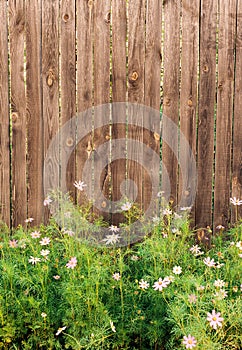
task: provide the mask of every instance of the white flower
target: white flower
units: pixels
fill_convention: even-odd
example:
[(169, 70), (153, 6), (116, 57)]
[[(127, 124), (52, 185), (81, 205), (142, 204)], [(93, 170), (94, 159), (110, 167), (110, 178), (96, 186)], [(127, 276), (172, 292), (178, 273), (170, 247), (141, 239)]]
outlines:
[(40, 251), (40, 255), (41, 255), (45, 257), (47, 257), (49, 255), (50, 251), (48, 250), (42, 250)]
[(51, 241), (50, 238), (46, 237), (45, 237), (40, 241), (40, 245), (45, 246), (43, 245), (48, 245), (50, 242)]
[(162, 291), (164, 287), (165, 289), (169, 284), (170, 282), (166, 279), (162, 280), (162, 278), (159, 278), (158, 281), (155, 282), (153, 286), (154, 290)]
[(75, 234), (72, 230), (68, 230), (64, 229), (63, 234), (65, 234), (71, 237), (75, 235)]
[(56, 331), (56, 336), (57, 336), (67, 328), (65, 325), (64, 327), (58, 328), (57, 333)]
[(228, 295), (226, 290), (222, 289), (219, 290), (215, 292), (215, 297), (216, 297), (220, 300), (225, 299)]
[(174, 233), (177, 233), (179, 230), (177, 228), (173, 228), (171, 229), (172, 233), (176, 234)]
[(182, 219), (182, 215), (180, 215), (175, 212), (174, 215), (174, 219), (178, 219), (176, 220)]
[(46, 318), (47, 316), (47, 314), (43, 312), (41, 313), (41, 317)]
[(225, 263), (220, 263), (218, 262), (216, 266), (216, 268), (221, 268), (224, 264)]
[(35, 238), (33, 239), (38, 238), (41, 236), (41, 233), (38, 231), (35, 231), (30, 234), (32, 238)]
[(109, 228), (110, 231), (115, 232), (117, 232), (121, 229), (119, 228), (115, 225), (111, 225)]
[(231, 204), (235, 205), (233, 206), (238, 206), (242, 205), (242, 200), (240, 200), (235, 197), (231, 198), (230, 199)]
[(203, 291), (205, 288), (205, 286), (199, 285), (201, 286), (197, 286), (197, 291)]
[(166, 216), (172, 215), (172, 210), (168, 208), (167, 208), (163, 210), (163, 215), (168, 215)]
[(118, 280), (116, 281), (120, 280), (121, 276), (119, 273), (114, 273), (112, 276), (114, 280)]
[(85, 189), (83, 188), (87, 186), (84, 182), (79, 180), (78, 183), (76, 180), (74, 184), (74, 185), (78, 190), (82, 191)]
[(238, 254), (239, 257), (242, 258), (242, 254)]
[(132, 255), (130, 259), (133, 261), (135, 261), (139, 260), (139, 257), (136, 255)]
[(163, 279), (169, 283), (174, 282), (175, 278), (174, 276), (170, 275), (171, 276), (167, 276)]
[(128, 202), (124, 203), (121, 207), (122, 212), (123, 211), (127, 211), (131, 209), (132, 205), (132, 203)]
[(215, 267), (216, 263), (215, 263), (214, 259), (212, 259), (209, 257), (208, 257), (203, 260), (204, 264), (208, 266), (209, 267)]
[(30, 256), (30, 259), (28, 261), (34, 265), (35, 264), (36, 264), (41, 261), (41, 259), (37, 257)]
[(240, 249), (241, 251), (242, 249), (242, 241), (240, 241), (236, 243), (236, 247)]
[(49, 196), (45, 198), (43, 204), (44, 206), (48, 206), (52, 201), (52, 200)]
[(193, 208), (190, 206), (186, 207), (180, 207), (180, 210), (183, 211), (189, 211)]
[(202, 252), (200, 247), (197, 245), (193, 245), (190, 249), (190, 251), (195, 255), (193, 256), (198, 256), (204, 254), (204, 252)]
[(149, 285), (149, 283), (148, 282), (143, 280), (142, 278), (141, 281), (139, 283), (139, 287), (142, 289), (148, 289)]
[(210, 323), (210, 326), (214, 329), (216, 330), (218, 326), (221, 327), (222, 327), (222, 323), (220, 323), (224, 320), (221, 316), (220, 318), (220, 312), (216, 313), (215, 310), (212, 310), (212, 313), (207, 313), (207, 319)]
[(173, 269), (173, 273), (177, 275), (181, 274), (182, 272), (182, 268), (179, 266), (174, 266)]
[(221, 288), (225, 286), (225, 282), (222, 280), (218, 279), (214, 281), (214, 286), (218, 288)]
[(219, 225), (215, 228), (219, 230), (224, 230), (225, 227), (223, 225)]
[(152, 220), (155, 225), (159, 224), (160, 220), (161, 219), (157, 216), (156, 216), (152, 218)]
[(112, 233), (114, 234), (110, 235), (106, 235), (106, 239), (105, 237), (102, 241), (106, 242), (106, 245), (111, 244), (113, 245), (119, 242), (119, 240), (121, 237), (117, 234)]
[(114, 332), (116, 332), (116, 329), (112, 321), (110, 320), (111, 331), (112, 330)]
[(27, 223), (30, 223), (34, 221), (34, 218), (28, 218), (24, 221)]

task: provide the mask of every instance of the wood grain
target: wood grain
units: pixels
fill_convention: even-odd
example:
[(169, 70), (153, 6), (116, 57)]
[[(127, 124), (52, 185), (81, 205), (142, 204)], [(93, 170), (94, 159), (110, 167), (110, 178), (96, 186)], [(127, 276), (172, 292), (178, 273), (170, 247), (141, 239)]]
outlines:
[[(75, 143), (76, 131), (76, 121), (75, 117), (76, 113), (76, 66), (75, 39), (75, 0), (65, 0), (61, 2), (60, 17), (61, 24), (60, 31), (61, 29), (60, 38), (60, 52), (61, 62), (60, 66), (61, 92), (61, 124), (63, 125), (68, 122), (69, 127), (68, 130), (68, 135), (66, 135), (60, 140), (61, 144), (61, 164), (64, 164), (64, 160), (67, 160), (69, 147), (73, 147)], [(76, 180), (75, 169), (75, 151), (73, 151), (69, 160), (67, 169), (61, 173), (61, 188), (67, 187), (71, 195), (75, 198), (75, 193), (73, 184)]]
[[(44, 157), (45, 157), (51, 142), (56, 135), (58, 135), (59, 127), (59, 39), (58, 27), (59, 11), (59, 5), (57, 1), (42, 0), (43, 9), (42, 14), (42, 67), (43, 89), (43, 110), (44, 132)], [(49, 183), (46, 189), (56, 190), (60, 187), (59, 176), (59, 166), (60, 162), (59, 153), (59, 149), (56, 149), (56, 152), (46, 160), (46, 174), (49, 175)], [(46, 214), (46, 220), (48, 217), (47, 212)]]
[[(143, 143), (143, 130), (142, 126), (143, 120), (142, 109), (140, 114), (136, 112), (139, 111), (135, 107), (135, 104), (144, 104), (144, 78), (145, 56), (145, 1), (141, 0), (138, 3), (134, 0), (130, 0), (128, 8), (128, 102), (132, 103), (134, 106), (129, 105), (128, 112), (128, 138), (138, 142)], [(142, 207), (143, 202), (143, 170), (141, 166), (142, 159), (139, 160), (138, 153), (135, 146), (127, 147), (128, 168), (127, 169), (127, 178), (131, 180), (136, 184), (138, 192), (136, 198), (136, 192), (134, 187), (127, 187), (127, 193), (130, 198)], [(138, 122), (141, 126), (137, 126)]]
[(27, 128), (27, 146), (28, 152), (27, 156), (28, 188), (28, 217), (34, 218), (34, 225), (38, 225), (43, 222), (43, 202), (44, 198), (43, 191), (43, 123), (41, 89), (42, 80), (41, 75), (41, 41), (39, 40), (41, 33), (41, 1), (39, 0), (34, 1), (26, 0), (26, 55), (26, 106)]
[[(77, 18), (76, 22), (77, 40), (77, 60), (76, 64), (77, 72), (77, 115), (89, 110), (89, 112), (93, 104), (93, 2), (91, 1), (76, 0), (76, 6)], [(83, 168), (86, 162), (92, 163), (93, 147), (93, 135), (91, 131), (77, 144), (76, 151), (76, 180), (82, 180), (83, 172)], [(83, 192), (79, 192), (77, 197), (79, 205), (85, 203), (86, 197)], [(87, 183), (87, 187), (92, 190), (93, 188), (93, 182), (92, 175), (91, 173)], [(86, 125), (77, 124), (77, 136), (81, 133), (82, 128), (86, 129)], [(87, 118), (92, 118), (92, 113), (86, 112), (84, 116), (86, 123), (91, 123)]]
[(0, 16), (1, 20), (0, 25), (0, 220), (4, 221), (9, 227), (10, 223), (10, 156), (10, 137), (9, 132), (10, 128), (9, 117), (9, 97), (8, 54), (8, 39), (7, 16), (7, 1), (0, 1)]
[[(146, 172), (144, 172), (143, 185), (143, 205), (145, 210), (150, 204), (152, 192), (153, 191), (157, 194), (159, 191), (160, 162), (157, 162), (157, 158), (156, 155), (159, 155), (160, 149), (160, 137), (156, 137), (160, 130), (160, 86), (161, 56), (161, 34), (162, 12), (162, 0), (148, 0), (146, 4), (146, 36), (145, 59), (144, 88), (144, 104), (149, 107), (157, 111), (152, 111), (151, 114), (145, 113), (143, 142), (146, 147), (152, 150), (152, 156), (146, 157), (145, 162), (146, 168)], [(153, 185), (151, 182), (152, 179)]]
[[(94, 204), (95, 212), (97, 208), (105, 210), (101, 213), (105, 219), (109, 219), (109, 209), (107, 204), (110, 197), (110, 192), (109, 190), (111, 181), (110, 164), (110, 128), (109, 124), (106, 124), (107, 119), (105, 118), (110, 114), (109, 105), (108, 105), (110, 98), (110, 15), (111, 7), (109, 0), (101, 0), (94, 3), (94, 104), (95, 106), (107, 104), (99, 111), (95, 109), (94, 116), (94, 133), (93, 137), (94, 157), (94, 190), (95, 202)], [(102, 200), (97, 194), (100, 190), (104, 197)], [(103, 146), (102, 150), (98, 149), (101, 144)], [(107, 164), (103, 167), (102, 163)], [(102, 127), (96, 127), (100, 125)]]
[(229, 217), (229, 209), (231, 165), (232, 124), (234, 89), (234, 56), (235, 40), (236, 18), (236, 0), (221, 0), (220, 3), (218, 60), (218, 81), (217, 104), (216, 129), (216, 143), (215, 166), (215, 178), (214, 201), (214, 227), (220, 224), (226, 227), (228, 225)]
[(197, 156), (197, 172), (198, 176), (197, 183), (196, 210), (196, 225), (199, 227), (206, 227), (212, 223), (212, 203), (213, 181), (214, 145), (214, 111), (216, 88), (216, 37), (218, 2), (216, 1), (203, 0), (201, 3), (200, 26), (200, 70), (199, 93), (198, 129)]
[[(182, 44), (181, 67), (181, 81), (180, 104), (180, 131), (184, 136), (189, 145), (189, 150), (180, 138), (180, 144), (179, 163), (180, 167), (179, 178), (179, 202), (182, 207), (190, 207), (194, 205), (195, 200), (196, 174), (194, 174), (194, 167), (196, 160), (196, 121), (197, 103), (198, 81), (199, 27), (199, 0), (190, 1), (182, 0)], [(193, 220), (194, 218), (194, 210), (193, 212)]]
[[(237, 22), (236, 45), (236, 59), (235, 82), (234, 112), (233, 137), (233, 155), (232, 178), (232, 197), (236, 197), (238, 199), (242, 199), (242, 136), (242, 121), (241, 117), (242, 105), (242, 5), (241, 1), (238, 1), (237, 6)], [(238, 211), (236, 214), (236, 208), (232, 206), (232, 222), (239, 218), (235, 216), (242, 217), (242, 206), (237, 206)]]
[[(179, 114), (179, 92), (180, 70), (180, 15), (181, 5), (179, 0), (173, 0), (164, 2), (164, 60), (163, 99), (163, 115), (164, 115), (178, 126)], [(170, 132), (169, 127), (163, 118), (162, 131), (163, 139), (170, 139), (170, 148), (167, 143), (163, 141), (162, 146), (162, 190), (166, 193), (170, 185), (170, 200), (175, 206), (177, 202), (178, 167), (178, 162), (177, 158), (178, 148), (178, 133), (175, 131)], [(166, 178), (164, 168), (166, 168), (169, 179)]]
[[(126, 45), (127, 25), (126, 4), (126, 0), (113, 0), (112, 3), (112, 103), (113, 101), (112, 110), (112, 140), (114, 141), (111, 153), (111, 159), (113, 161), (112, 154), (116, 152), (117, 144), (114, 143), (116, 139), (126, 139), (126, 96), (127, 80), (126, 57)], [(123, 143), (122, 148), (117, 151), (124, 157), (111, 162), (111, 193), (112, 201), (115, 202), (121, 199), (121, 185), (126, 179), (126, 169), (127, 165), (126, 156), (127, 156), (125, 143)], [(112, 223), (118, 225), (123, 219), (122, 215), (117, 213), (112, 215)], [(125, 189), (123, 189), (123, 195), (126, 196)], [(115, 204), (111, 210), (115, 212)]]
[(25, 88), (24, 65), (25, 16), (25, 11), (24, 0), (15, 1), (13, 0), (9, 0), (9, 20), (10, 42), (10, 59), (11, 81), (11, 92), (12, 144), (12, 220), (14, 227), (20, 224), (24, 225), (24, 221), (27, 217), (27, 194), (26, 171), (26, 105)]

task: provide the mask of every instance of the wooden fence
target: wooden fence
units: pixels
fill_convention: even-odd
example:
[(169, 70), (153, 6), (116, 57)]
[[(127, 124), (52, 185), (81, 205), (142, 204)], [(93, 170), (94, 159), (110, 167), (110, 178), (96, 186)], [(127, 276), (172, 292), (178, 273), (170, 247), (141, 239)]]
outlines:
[[(12, 226), (23, 224), (26, 217), (33, 217), (37, 225), (45, 219), (43, 183), (43, 170), (44, 160), (51, 141), (65, 123), (77, 114), (91, 107), (110, 102), (129, 102), (141, 104), (160, 110), (178, 126), (189, 142), (197, 163), (197, 191), (193, 214), (197, 227), (225, 225), (234, 220), (235, 208), (231, 208), (229, 197), (242, 198), (242, 10), (242, 0), (59, 0), (0, 0), (0, 219)], [(67, 172), (68, 188), (73, 191), (73, 181), (81, 179), (83, 166), (95, 149), (111, 139), (130, 138), (145, 143), (161, 156), (170, 178), (171, 188), (171, 197), (176, 205), (183, 181), (189, 183), (189, 179), (181, 179), (179, 168), (190, 161), (185, 158), (177, 159), (172, 150), (179, 149), (179, 137), (172, 139), (172, 148), (138, 126), (125, 126), (125, 109), (123, 125), (104, 125), (87, 134), (72, 153)], [(138, 187), (138, 200), (145, 206), (149, 198), (150, 187), (148, 176), (138, 163), (124, 158), (110, 163), (103, 171), (102, 179), (95, 179), (95, 170), (100, 166), (98, 161), (94, 162), (93, 189), (101, 183), (103, 192), (107, 197), (116, 200), (120, 197), (120, 184), (127, 176), (133, 179)]]

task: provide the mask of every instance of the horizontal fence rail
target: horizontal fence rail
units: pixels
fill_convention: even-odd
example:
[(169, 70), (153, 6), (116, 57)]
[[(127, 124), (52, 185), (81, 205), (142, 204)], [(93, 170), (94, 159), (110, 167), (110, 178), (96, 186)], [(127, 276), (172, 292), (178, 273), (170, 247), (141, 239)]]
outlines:
[[(242, 215), (242, 206), (231, 206), (230, 197), (242, 198), (242, 0), (236, 0), (63, 0), (0, 0), (0, 219), (9, 226), (26, 225), (25, 220), (30, 217), (34, 218), (33, 225), (48, 221), (49, 211), (43, 203), (46, 196), (45, 179), (47, 173), (49, 187), (65, 188), (79, 204), (85, 203), (87, 198), (93, 202), (93, 211), (114, 224), (118, 224), (123, 217), (112, 209), (124, 194), (128, 200), (138, 202), (144, 211), (149, 209), (155, 193), (163, 190), (173, 207), (192, 206), (191, 216), (194, 226), (215, 228), (219, 225), (227, 226)], [(77, 191), (73, 183), (85, 180), (84, 191)]]

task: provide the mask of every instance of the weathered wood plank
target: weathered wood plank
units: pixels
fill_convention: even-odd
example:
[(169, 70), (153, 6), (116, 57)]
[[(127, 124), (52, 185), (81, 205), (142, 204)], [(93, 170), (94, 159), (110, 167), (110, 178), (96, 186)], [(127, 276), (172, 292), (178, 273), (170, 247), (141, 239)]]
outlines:
[[(117, 144), (114, 143), (116, 139), (126, 139), (126, 104), (125, 106), (126, 98), (127, 77), (126, 62), (126, 45), (127, 25), (126, 4), (126, 0), (113, 0), (112, 3), (112, 102), (114, 103), (112, 107), (112, 135), (113, 145), (111, 155), (116, 152)], [(124, 143), (122, 149), (118, 150), (119, 154), (123, 156), (123, 159), (119, 159), (115, 161), (111, 162), (111, 189), (112, 201), (115, 202), (121, 199), (121, 185), (126, 179), (126, 168), (127, 164), (126, 159), (126, 148)], [(122, 220), (122, 216), (120, 214), (112, 215), (112, 223), (117, 225)], [(115, 210), (115, 204), (111, 210)], [(117, 103), (121, 101), (121, 105)]]
[(146, 147), (152, 150), (152, 156), (146, 157), (145, 161), (146, 171), (144, 171), (143, 188), (143, 205), (145, 210), (150, 204), (152, 191), (159, 192), (159, 184), (160, 162), (157, 161), (160, 150), (160, 137), (158, 137), (160, 128), (160, 120), (159, 116), (160, 110), (160, 88), (161, 54), (161, 34), (162, 12), (162, 0), (147, 0), (146, 7), (146, 36), (145, 59), (144, 90), (145, 99), (144, 100), (145, 105), (154, 109), (158, 112), (152, 112), (149, 116), (149, 113), (145, 113), (143, 142)]
[[(92, 107), (93, 103), (93, 2), (91, 1), (76, 0), (77, 22), (76, 21), (77, 41), (77, 114), (83, 113)], [(79, 142), (76, 148), (76, 180), (82, 180), (83, 172), (83, 168), (86, 162), (92, 162), (93, 137), (92, 132), (88, 132), (87, 136)], [(84, 192), (78, 192), (77, 200), (79, 204), (83, 204), (86, 198)], [(93, 186), (92, 179), (92, 175), (91, 173), (87, 183), (87, 187), (91, 193)], [(77, 124), (77, 135), (81, 134), (81, 127), (86, 129), (86, 125), (81, 125)], [(89, 118), (92, 117), (90, 113), (86, 113), (86, 124), (88, 125), (90, 122)]]
[(0, 25), (0, 102), (0, 170), (0, 220), (4, 221), (8, 225), (10, 225), (10, 139), (9, 130), (10, 126), (9, 119), (9, 98), (8, 65), (8, 39), (7, 16), (7, 1), (0, 1), (0, 16), (1, 20)]
[[(181, 69), (181, 81), (180, 104), (180, 130), (189, 146), (188, 150), (181, 137), (180, 138), (180, 144), (179, 163), (180, 167), (179, 178), (179, 202), (182, 207), (189, 207), (193, 206), (195, 201), (196, 177), (195, 171), (196, 163), (196, 122), (198, 79), (198, 64), (199, 42), (199, 0), (195, 0), (191, 1), (187, 0), (182, 0), (182, 46)], [(192, 214), (194, 220), (194, 211), (193, 209)]]
[(200, 25), (200, 70), (199, 93), (198, 131), (197, 152), (197, 177), (196, 216), (196, 225), (199, 227), (206, 227), (212, 225), (212, 202), (213, 180), (214, 145), (214, 123), (216, 84), (216, 37), (217, 21), (218, 1), (202, 0), (201, 4)]
[[(56, 135), (58, 135), (59, 127), (59, 35), (58, 31), (59, 13), (59, 3), (56, 1), (43, 0), (42, 4), (44, 11), (42, 11), (42, 66), (43, 88), (43, 110), (44, 132), (44, 157), (45, 157), (51, 142)], [(45, 172), (49, 177), (49, 187), (54, 190), (59, 188), (60, 184), (59, 179), (59, 165), (60, 163), (59, 152), (58, 150), (52, 155), (45, 164), (46, 165)], [(45, 213), (46, 220), (49, 214)], [(47, 191), (50, 188), (46, 188)]]
[(28, 217), (34, 218), (34, 225), (39, 225), (43, 220), (43, 147), (43, 127), (41, 94), (42, 96), (41, 85), (42, 81), (41, 76), (41, 68), (40, 64), (41, 58), (41, 43), (39, 39), (41, 36), (41, 1), (39, 0), (34, 1), (26, 0), (26, 84), (26, 106), (27, 128), (28, 136), (27, 143), (28, 155), (27, 153), (28, 181)]
[[(242, 2), (238, 0), (237, 7), (237, 22), (236, 45), (236, 59), (235, 82), (234, 112), (233, 139), (233, 156), (232, 179), (232, 197), (236, 197), (238, 199), (242, 199), (242, 120), (241, 116), (242, 106)], [(236, 216), (242, 217), (242, 206), (237, 206), (237, 208), (233, 207), (232, 210), (232, 221), (234, 222), (237, 218)], [(236, 213), (236, 209), (239, 211)]]
[(26, 171), (26, 101), (25, 92), (24, 59), (25, 9), (24, 0), (20, 0), (17, 2), (13, 0), (9, 0), (9, 20), (10, 42), (10, 59), (11, 81), (11, 95), (12, 129), (12, 210), (13, 225), (16, 226), (20, 224), (24, 225), (24, 221), (27, 217), (27, 194)]
[[(138, 3), (134, 0), (130, 0), (128, 7), (128, 102), (135, 104), (144, 104), (144, 76), (145, 54), (145, 0), (140, 0)], [(138, 149), (130, 144), (127, 150), (128, 165), (127, 170), (127, 177), (134, 182), (137, 188), (137, 195), (134, 186), (128, 187), (127, 192), (128, 196), (142, 207), (143, 195), (143, 170), (141, 166), (142, 159), (139, 159), (138, 153), (140, 153), (140, 146)], [(128, 138), (138, 142), (143, 143), (143, 117), (142, 113), (137, 113), (137, 109), (133, 108), (129, 105), (128, 112)], [(142, 126), (137, 126), (138, 122)]]
[[(61, 62), (60, 70), (61, 88), (61, 122), (63, 126), (67, 122), (69, 123), (68, 134), (61, 141), (61, 165), (67, 157), (66, 149), (67, 150), (75, 144), (76, 123), (75, 118), (72, 121), (71, 118), (76, 116), (76, 68), (75, 35), (75, 0), (65, 0), (61, 2), (60, 18), (61, 22), (60, 44)], [(61, 173), (61, 188), (65, 188), (66, 185), (72, 196), (75, 197), (75, 193), (73, 185), (75, 178), (75, 151), (73, 151), (68, 164), (66, 171)]]
[[(179, 114), (179, 91), (180, 69), (180, 11), (181, 7), (180, 0), (174, 0), (170, 1), (165, 1), (164, 6), (164, 68), (163, 91), (163, 115), (167, 118), (171, 120), (174, 124), (178, 126)], [(178, 134), (176, 130), (171, 130), (163, 118), (163, 127), (162, 134), (164, 139), (170, 140), (170, 146), (165, 142), (163, 141), (162, 146), (162, 189), (166, 195), (170, 186), (170, 199), (175, 205), (177, 202), (178, 167), (178, 162), (177, 158), (178, 150)], [(168, 180), (167, 178), (164, 169), (166, 169), (168, 176)]]
[(218, 65), (218, 81), (217, 104), (216, 129), (216, 143), (215, 166), (215, 178), (214, 201), (214, 227), (220, 224), (226, 227), (228, 225), (229, 217), (230, 180), (231, 178), (231, 153), (232, 131), (233, 100), (234, 94), (234, 56), (235, 40), (236, 18), (236, 0), (220, 0), (219, 32)]
[[(106, 125), (107, 117), (110, 113), (108, 104), (110, 99), (110, 16), (111, 6), (109, 0), (101, 0), (94, 3), (94, 105), (97, 106), (103, 104), (107, 104), (100, 112), (95, 110), (94, 117), (94, 133), (93, 137), (94, 147), (94, 193), (95, 199), (94, 208), (104, 208), (102, 214), (107, 220), (109, 217), (109, 210), (107, 202), (110, 198), (110, 194), (109, 190), (110, 186), (110, 127), (107, 123)], [(103, 198), (97, 195), (100, 190), (103, 195)], [(100, 145), (103, 145), (102, 150), (98, 149)], [(102, 127), (97, 128), (98, 124)], [(106, 164), (104, 168), (102, 164)]]

